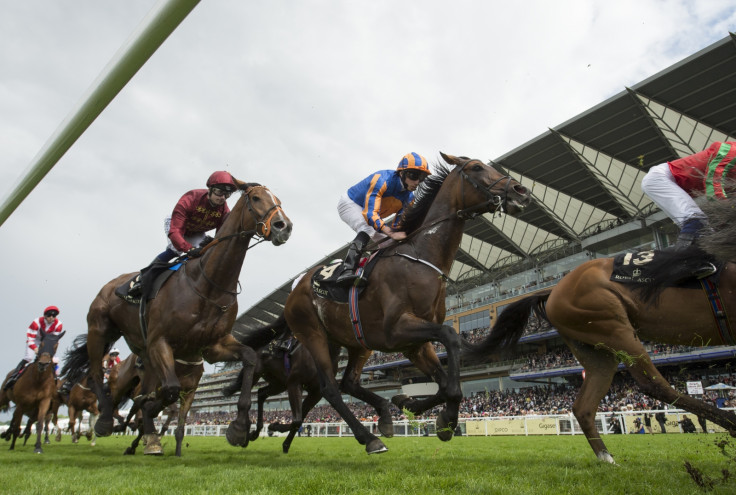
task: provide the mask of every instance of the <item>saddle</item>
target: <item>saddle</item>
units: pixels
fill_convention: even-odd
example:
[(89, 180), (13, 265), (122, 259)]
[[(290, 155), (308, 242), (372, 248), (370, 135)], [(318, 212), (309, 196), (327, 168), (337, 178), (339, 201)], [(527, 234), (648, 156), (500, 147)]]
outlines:
[[(348, 303), (349, 295), (349, 291), (354, 287), (350, 286), (345, 287), (335, 285), (335, 273), (342, 263), (342, 260), (335, 260), (329, 264), (325, 265), (315, 272), (311, 279), (312, 289), (315, 294), (319, 297), (341, 303)], [(368, 258), (362, 260), (358, 269), (362, 271), (361, 277), (366, 280), (366, 283), (358, 287), (358, 295), (361, 294), (367, 285), (367, 280), (374, 268), (378, 259), (377, 254), (381, 251), (377, 251)]]
[(175, 263), (167, 263), (160, 265), (153, 265), (148, 269), (159, 271), (159, 273), (153, 274), (153, 282), (149, 287), (143, 286), (143, 291), (140, 296), (134, 297), (129, 294), (129, 290), (134, 284), (139, 283), (143, 274), (141, 273), (135, 275), (125, 283), (115, 289), (116, 295), (130, 304), (139, 305), (143, 296), (147, 300), (154, 299), (163, 285), (174, 272), (181, 268), (182, 263), (177, 262)]

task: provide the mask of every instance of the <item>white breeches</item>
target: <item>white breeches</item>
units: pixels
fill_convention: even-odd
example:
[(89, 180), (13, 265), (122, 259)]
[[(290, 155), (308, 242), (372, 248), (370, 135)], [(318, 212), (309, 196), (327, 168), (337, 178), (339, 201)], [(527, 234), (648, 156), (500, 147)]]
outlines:
[(642, 180), (641, 185), (643, 192), (649, 196), (680, 228), (686, 220), (693, 218), (707, 218), (692, 197), (676, 183), (668, 164), (664, 163), (651, 168)]
[(377, 231), (371, 226), (367, 222), (362, 213), (362, 207), (350, 199), (347, 193), (343, 193), (338, 201), (337, 208), (340, 218), (357, 233), (364, 232), (368, 234), (374, 242), (379, 242), (387, 238), (387, 236)]
[[(206, 235), (204, 232), (190, 235), (184, 235), (184, 239), (190, 244), (194, 247), (199, 247), (201, 242), (203, 241)], [(166, 217), (164, 222), (165, 232), (168, 241), (167, 248), (171, 250), (180, 254), (183, 254), (183, 252), (178, 250), (172, 243), (168, 236), (170, 228), (171, 216)]]

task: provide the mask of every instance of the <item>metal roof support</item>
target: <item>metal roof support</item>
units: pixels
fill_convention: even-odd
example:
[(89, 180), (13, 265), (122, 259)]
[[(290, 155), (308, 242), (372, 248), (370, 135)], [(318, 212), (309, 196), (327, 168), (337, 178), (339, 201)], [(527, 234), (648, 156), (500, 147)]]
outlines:
[(153, 8), (93, 83), (76, 107), (62, 123), (32, 161), (27, 170), (0, 208), (0, 226), (5, 221), (114, 98), (199, 2), (199, 0), (160, 0), (158, 4)]

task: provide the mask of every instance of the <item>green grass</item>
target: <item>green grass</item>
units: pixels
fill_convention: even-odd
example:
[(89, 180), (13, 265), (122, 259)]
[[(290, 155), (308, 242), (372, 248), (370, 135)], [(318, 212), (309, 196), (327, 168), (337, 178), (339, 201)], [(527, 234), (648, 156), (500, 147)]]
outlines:
[[(597, 461), (583, 436), (505, 437), (458, 437), (445, 444), (434, 437), (384, 439), (390, 452), (369, 456), (353, 438), (296, 438), (288, 455), (281, 454), (281, 438), (261, 438), (244, 449), (229, 446), (224, 438), (188, 437), (181, 458), (173, 456), (175, 444), (173, 437), (164, 438), (165, 455), (161, 457), (142, 456), (142, 446), (135, 456), (122, 456), (132, 437), (111, 437), (99, 439), (95, 448), (84, 439), (74, 446), (66, 435), (61, 442), (45, 446), (43, 455), (33, 454), (33, 445), (16, 445), (16, 451), (8, 451), (9, 443), (0, 443), (0, 493), (18, 494), (182, 494), (191, 493), (214, 494), (250, 493), (257, 494), (421, 494), (450, 493), (454, 495), (477, 494), (673, 494), (706, 493), (698, 487), (683, 465), (687, 460), (707, 476), (720, 480), (723, 468), (736, 474), (736, 454), (728, 436), (721, 435), (609, 435), (604, 438), (619, 465), (611, 466)], [(711, 494), (733, 494), (736, 490), (736, 478), (725, 483), (718, 481)], [(729, 442), (725, 456), (715, 443), (720, 440)]]

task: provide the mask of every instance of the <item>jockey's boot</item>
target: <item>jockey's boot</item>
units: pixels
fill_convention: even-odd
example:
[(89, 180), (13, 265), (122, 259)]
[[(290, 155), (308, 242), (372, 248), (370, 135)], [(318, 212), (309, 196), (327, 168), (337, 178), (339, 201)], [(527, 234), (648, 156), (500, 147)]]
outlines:
[[(140, 274), (131, 285), (128, 290), (128, 297), (135, 299), (142, 297), (144, 289), (149, 289), (156, 277), (161, 271), (160, 267), (168, 266), (169, 260), (179, 255), (175, 252), (168, 249), (167, 250), (158, 255), (148, 266), (140, 270)], [(152, 268), (159, 268), (157, 270)]]
[(364, 232), (360, 232), (352, 242), (347, 253), (345, 260), (342, 265), (338, 268), (337, 276), (334, 283), (339, 286), (349, 286), (354, 284), (359, 277), (355, 274), (360, 258), (365, 247), (370, 240), (370, 236)]
[[(687, 250), (693, 248), (697, 248), (697, 240), (700, 236), (708, 227), (706, 219), (694, 218), (685, 221), (674, 245), (670, 249), (677, 251)], [(695, 264), (683, 267), (685, 269), (683, 273), (683, 280), (690, 278), (700, 279), (705, 278), (715, 273), (717, 270), (716, 265), (705, 259)]]
[(19, 377), (21, 371), (25, 366), (27, 364), (25, 360), (21, 360), (21, 361), (16, 368), (12, 373), (12, 375), (8, 378), (3, 390), (8, 390), (15, 384)]

